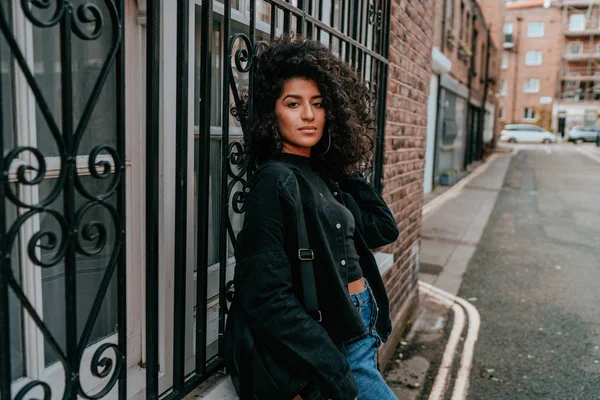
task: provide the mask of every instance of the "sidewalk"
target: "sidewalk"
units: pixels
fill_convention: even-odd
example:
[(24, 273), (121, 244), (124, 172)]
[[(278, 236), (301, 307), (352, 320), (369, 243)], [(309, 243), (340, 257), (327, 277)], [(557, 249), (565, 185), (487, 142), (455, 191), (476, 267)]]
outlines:
[[(513, 154), (506, 152), (493, 153), (489, 159), (451, 188), (437, 188), (437, 195), (429, 196), (430, 203), (424, 207), (420, 254), (420, 280), (456, 296), (458, 292), (466, 269), (486, 226), (493, 209)], [(410, 332), (398, 347), (385, 375), (387, 382), (401, 400), (425, 399), (438, 372), (441, 355), (448, 339), (447, 324), (451, 302), (445, 304), (421, 291), (420, 296), (420, 310)]]
[(488, 163), (478, 167), (486, 169), (475, 177), (454, 197), (428, 214), (424, 215), (423, 226), (421, 232), (420, 271), (420, 279), (452, 294), (456, 295), (460, 286), (461, 278), (481, 236), (493, 209), (498, 194), (502, 187), (504, 179), (511, 157), (510, 153), (496, 154)]

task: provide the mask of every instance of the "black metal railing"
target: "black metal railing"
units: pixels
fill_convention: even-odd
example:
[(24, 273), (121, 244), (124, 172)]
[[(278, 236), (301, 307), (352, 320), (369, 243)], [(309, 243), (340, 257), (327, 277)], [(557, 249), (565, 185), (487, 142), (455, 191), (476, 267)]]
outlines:
[[(123, 1), (82, 2), (77, 5), (70, 1), (18, 1), (0, 2), (0, 51), (3, 68), (15, 68), (16, 74), (0, 74), (0, 168), (1, 172), (0, 197), (0, 398), (5, 399), (21, 399), (42, 394), (44, 399), (102, 398), (110, 392), (126, 399), (126, 336), (125, 201), (125, 125), (123, 29)], [(23, 383), (18, 390), (10, 391), (15, 379), (13, 360), (28, 354), (27, 363), (45, 352), (17, 345), (32, 342), (20, 331), (24, 319), (31, 321), (28, 335), (41, 334), (46, 345), (46, 365), (41, 357), (39, 363), (44, 369), (50, 359), (57, 360), (64, 372), (63, 393), (52, 393), (51, 382), (45, 382), (39, 373), (29, 374), (40, 366), (25, 363), (20, 371)], [(118, 339), (104, 342), (93, 352), (90, 366), (82, 364), (83, 353), (96, 339), (98, 316), (115, 284), (116, 290), (115, 308), (109, 310), (117, 317), (112, 329)], [(49, 49), (55, 44), (56, 57), (40, 63), (46, 69), (38, 71), (23, 44), (27, 42), (16, 32), (24, 29), (35, 30), (34, 43)], [(41, 276), (57, 275), (61, 295), (49, 299), (45, 293), (31, 293), (31, 285), (23, 278), (39, 268)], [(91, 300), (81, 297), (82, 274), (93, 270), (98, 279)], [(98, 48), (100, 42), (106, 47), (101, 61), (89, 62), (78, 50), (94, 47)], [(89, 366), (88, 375), (106, 382), (92, 392), (82, 384), (81, 377)], [(16, 114), (27, 115), (27, 103), (36, 105), (27, 126), (5, 122), (14, 119)], [(106, 116), (96, 114), (100, 103), (114, 107)], [(14, 87), (29, 98), (5, 97)], [(57, 323), (47, 311), (58, 309), (64, 320)], [(43, 296), (44, 313), (32, 298)], [(50, 79), (53, 83), (50, 91), (42, 86)], [(34, 291), (47, 287), (37, 280)], [(89, 313), (82, 312), (84, 302), (89, 305)], [(17, 16), (22, 16), (22, 22), (15, 23)], [(34, 133), (35, 140), (28, 139)]]
[[(231, 216), (243, 214), (254, 163), (245, 155), (240, 132), (247, 130), (247, 122), (242, 116), (238, 126), (232, 126), (230, 110), (239, 106), (243, 89), (251, 93), (253, 60), (268, 40), (291, 31), (326, 43), (337, 54), (356, 69), (370, 90), (377, 131), (374, 161), (370, 167), (369, 177), (376, 188), (381, 190), (383, 175), (383, 139), (388, 70), (388, 60), (391, 0), (298, 0), (297, 4), (281, 0), (249, 0), (247, 21), (243, 32), (239, 32), (239, 15), (233, 30), (232, 2), (224, 2), (222, 11), (213, 10), (213, 0), (203, 0), (201, 8), (201, 54), (189, 55), (189, 0), (177, 0), (177, 31), (176, 200), (176, 235), (175, 239), (173, 325), (173, 367), (172, 386), (161, 394), (159, 390), (158, 333), (158, 303), (156, 298), (146, 298), (147, 348), (147, 398), (181, 399), (223, 365), (223, 343), (219, 339), (216, 354), (207, 351), (208, 293), (215, 291), (209, 285), (208, 269), (209, 261), (209, 222), (211, 211), (218, 224), (218, 339), (224, 331), (227, 305), (226, 281), (228, 265), (236, 242), (236, 227)], [(192, 184), (187, 175), (189, 162), (195, 163), (196, 211), (196, 254), (195, 339), (194, 370), (190, 373), (186, 369), (186, 319), (186, 266), (189, 256), (186, 241), (189, 221), (187, 215), (189, 207), (188, 186)], [(148, 0), (148, 100), (147, 141), (149, 162), (158, 151), (158, 134), (157, 121), (160, 77), (158, 67), (160, 43), (159, 38), (160, 0)], [(158, 260), (156, 250), (158, 231), (158, 171), (155, 164), (149, 165), (147, 200), (147, 293), (158, 293)], [(200, 58), (199, 76), (197, 137), (194, 160), (188, 160), (188, 104), (190, 81), (188, 63)], [(211, 145), (220, 142), (220, 174), (211, 175)], [(217, 177), (219, 182), (217, 191), (208, 192)], [(257, 21), (259, 1), (264, 15)], [(216, 46), (214, 39), (216, 35), (225, 41)], [(213, 31), (219, 22), (220, 32)], [(221, 70), (213, 69), (219, 63)], [(252, 111), (252, 98), (248, 103)]]

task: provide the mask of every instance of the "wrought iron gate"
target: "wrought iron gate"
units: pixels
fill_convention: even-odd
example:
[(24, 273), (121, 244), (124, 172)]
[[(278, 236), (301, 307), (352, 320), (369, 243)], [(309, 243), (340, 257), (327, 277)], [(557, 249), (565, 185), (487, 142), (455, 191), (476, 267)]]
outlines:
[[(236, 232), (232, 218), (243, 213), (252, 163), (244, 153), (240, 133), (246, 129), (246, 121), (242, 119), (239, 126), (231, 126), (230, 109), (239, 103), (241, 90), (251, 88), (253, 60), (265, 42), (280, 34), (292, 31), (322, 41), (357, 70), (370, 90), (379, 133), (376, 139), (375, 157), (370, 178), (377, 188), (381, 190), (388, 64), (390, 0), (257, 0), (224, 2), (204, 0), (201, 7), (201, 54), (189, 54), (190, 0), (177, 0), (177, 153), (176, 168), (177, 172), (175, 256), (173, 386), (165, 395), (169, 400), (182, 398), (214, 372), (223, 367), (223, 346), (219, 339), (216, 355), (207, 354), (207, 293), (210, 289), (207, 277), (209, 206), (211, 139), (213, 135), (211, 115), (220, 114), (220, 194), (211, 200), (219, 202), (218, 259), (219, 264), (218, 293), (218, 338), (224, 332), (227, 297), (225, 287), (230, 248), (235, 246)], [(196, 240), (198, 277), (196, 283), (195, 372), (187, 374), (185, 368), (185, 287), (186, 233), (188, 202), (186, 191), (189, 183), (187, 173), (189, 162), (196, 162), (196, 187), (198, 191), (196, 225), (199, 229)], [(148, 110), (158, 110), (159, 55), (159, 18), (161, 7), (159, 1), (148, 0), (148, 70)], [(158, 338), (157, 299), (147, 299), (147, 398), (158, 398), (158, 345), (150, 338)], [(198, 105), (199, 123), (194, 160), (188, 160), (187, 138), (189, 134), (187, 101), (190, 88), (189, 63), (200, 57)], [(158, 263), (153, 252), (156, 247), (157, 225), (151, 221), (153, 210), (158, 210), (158, 192), (151, 189), (148, 193), (148, 227), (147, 294), (158, 291)], [(158, 134), (149, 111), (148, 155), (156, 154), (158, 150)], [(240, 14), (248, 16), (242, 32), (231, 27), (239, 24)], [(158, 177), (156, 166), (148, 164), (149, 182)], [(219, 48), (213, 44), (216, 35), (227, 39)], [(221, 96), (210, 88), (216, 81), (221, 85)], [(223, 68), (214, 70), (215, 57)], [(215, 32), (216, 19), (222, 31)]]
[[(13, 398), (20, 399), (36, 394), (42, 398), (102, 398), (114, 389), (121, 399), (126, 397), (126, 359), (125, 248), (125, 171), (123, 1), (15, 0), (0, 2), (0, 167), (1, 173), (0, 204), (0, 394), (2, 399), (10, 399), (12, 381), (23, 376), (21, 388), (13, 389)], [(53, 393), (50, 382), (42, 380), (46, 366), (56, 361), (64, 371), (63, 392)], [(85, 349), (108, 333), (114, 338), (96, 347), (89, 366), (82, 362)], [(92, 394), (82, 383), (82, 375), (108, 380)], [(106, 314), (108, 303), (114, 303), (118, 312)]]
[[(125, 216), (125, 125), (124, 0), (13, 0), (0, 2), (0, 166), (1, 172), (0, 205), (0, 397), (21, 399), (27, 396), (77, 398), (127, 397), (126, 377), (127, 331), (125, 232), (130, 221)], [(234, 0), (222, 3), (217, 0), (202, 0), (196, 28), (201, 38), (199, 54), (189, 54), (191, 0), (178, 0), (168, 4), (177, 7), (176, 140), (176, 177), (176, 199), (174, 279), (173, 325), (172, 388), (159, 390), (159, 300), (158, 223), (159, 201), (159, 161), (160, 83), (161, 39), (161, 12), (167, 4), (160, 0), (147, 0), (146, 217), (146, 361), (146, 398), (181, 399), (223, 365), (221, 335), (225, 326), (226, 276), (252, 169), (240, 141), (246, 120), (234, 127), (230, 119), (230, 106), (238, 103), (240, 90), (252, 81), (252, 63), (263, 43), (290, 30), (328, 44), (332, 50), (355, 68), (371, 91), (378, 132), (371, 181), (381, 189), (391, 0)], [(186, 367), (185, 331), (187, 235), (188, 186), (194, 184), (198, 191), (196, 202), (196, 316), (194, 366), (191, 374)], [(192, 84), (188, 66), (196, 57), (200, 60), (196, 78), (198, 85), (198, 129), (194, 160), (188, 160), (188, 101)], [(217, 293), (215, 350), (208, 351), (208, 293)], [(211, 212), (216, 219), (217, 275), (213, 284), (208, 273)], [(49, 365), (59, 365), (65, 376), (58, 379), (60, 391), (43, 376)], [(84, 375), (103, 383), (91, 392), (84, 383)], [(210, 162), (217, 146), (220, 159), (216, 176)], [(195, 164), (196, 177), (188, 176), (188, 164)], [(218, 117), (218, 134), (210, 120)], [(14, 387), (17, 377), (23, 384)]]

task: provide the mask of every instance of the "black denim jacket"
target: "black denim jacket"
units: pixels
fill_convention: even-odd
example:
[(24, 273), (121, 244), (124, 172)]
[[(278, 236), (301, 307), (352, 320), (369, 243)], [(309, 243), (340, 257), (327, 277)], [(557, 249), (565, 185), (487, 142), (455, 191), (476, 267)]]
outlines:
[[(257, 337), (286, 363), (292, 372), (317, 382), (323, 394), (332, 399), (356, 399), (358, 388), (339, 346), (364, 338), (368, 334), (360, 316), (350, 300), (344, 268), (341, 264), (343, 257), (343, 238), (335, 227), (336, 222), (323, 211), (323, 197), (302, 175), (300, 171), (282, 161), (274, 160), (263, 164), (255, 174), (247, 203), (243, 228), (239, 234), (235, 251), (236, 263), (234, 282), (238, 298)], [(352, 176), (339, 183), (327, 182), (332, 194), (353, 213), (356, 221), (355, 244), (364, 276), (372, 287), (379, 309), (379, 316), (376, 328), (384, 342), (391, 333), (388, 298), (375, 260), (370, 249), (380, 247), (396, 240), (399, 232), (392, 214), (383, 200), (365, 180), (357, 176)], [(298, 280), (297, 244), (294, 209), (296, 178), (300, 188), (309, 240), (315, 255), (314, 263), (318, 300), (323, 319), (319, 324), (303, 310), (299, 288), (292, 283)]]

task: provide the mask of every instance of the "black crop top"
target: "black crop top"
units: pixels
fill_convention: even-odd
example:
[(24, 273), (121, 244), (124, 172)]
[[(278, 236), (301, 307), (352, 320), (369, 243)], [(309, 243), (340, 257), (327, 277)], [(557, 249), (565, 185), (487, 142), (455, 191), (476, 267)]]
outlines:
[(310, 182), (321, 195), (325, 202), (325, 209), (321, 210), (333, 216), (332, 220), (334, 225), (330, 228), (340, 232), (340, 236), (344, 243), (344, 249), (345, 255), (341, 262), (342, 264), (347, 266), (347, 283), (352, 282), (361, 278), (363, 275), (358, 254), (354, 242), (355, 220), (353, 214), (333, 196), (326, 184), (319, 174), (311, 167), (310, 158), (286, 153), (281, 153), (280, 158), (283, 161), (298, 168), (306, 179)]

